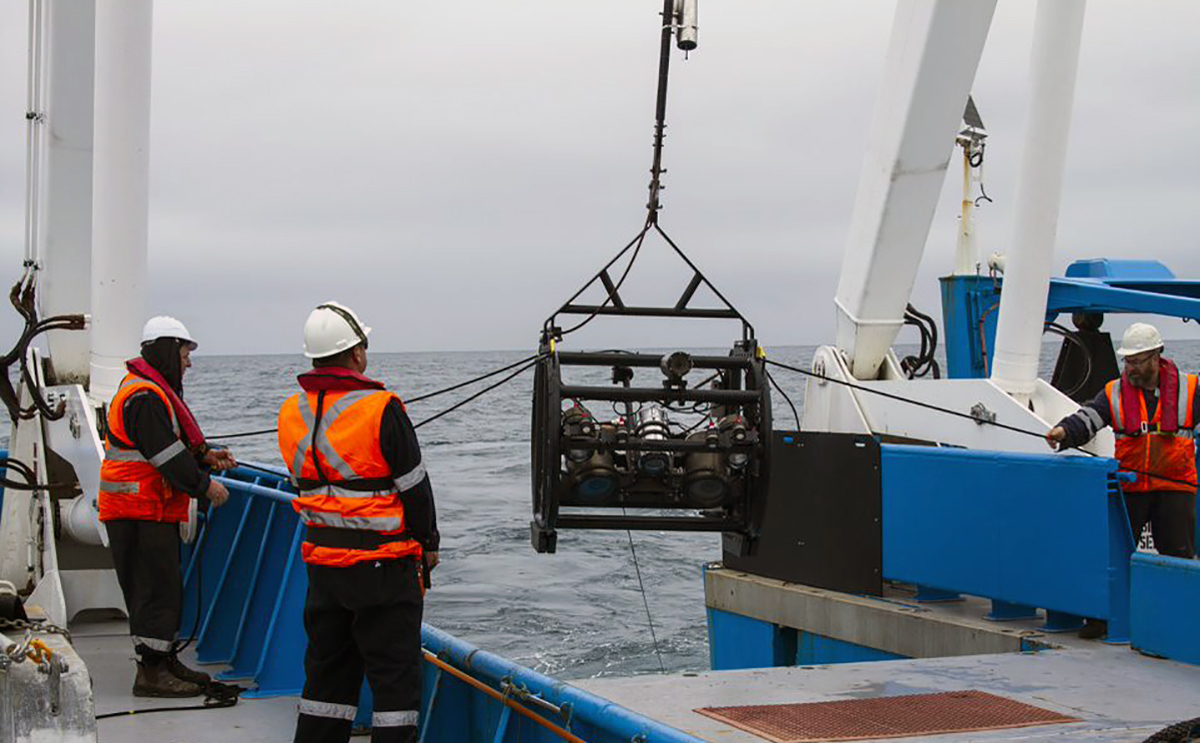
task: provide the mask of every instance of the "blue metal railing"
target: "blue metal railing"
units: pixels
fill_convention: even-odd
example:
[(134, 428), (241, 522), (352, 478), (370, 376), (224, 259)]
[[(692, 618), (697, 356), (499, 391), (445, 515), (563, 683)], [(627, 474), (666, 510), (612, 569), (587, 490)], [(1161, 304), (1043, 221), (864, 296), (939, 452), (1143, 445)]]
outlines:
[[(230, 666), (218, 679), (253, 683), (246, 698), (298, 695), (304, 684), (303, 659), (307, 643), (301, 619), (308, 578), (299, 554), (304, 530), (291, 504), (296, 492), (282, 469), (266, 473), (240, 466), (220, 478), (231, 494), (227, 504), (206, 514), (199, 540), (188, 548), (184, 563), (184, 637), (195, 632), (198, 661)], [(527, 707), (548, 721), (594, 743), (699, 743), (698, 739), (581, 690), (484, 651), (425, 624), (421, 635), (426, 650), (506, 697), (534, 697)], [(428, 662), (423, 666), (422, 739), (423, 743), (545, 741), (560, 740), (554, 732), (510, 711), (504, 704)], [(360, 709), (359, 721), (366, 722), (370, 716)], [(369, 695), (365, 695), (361, 705), (369, 708)]]

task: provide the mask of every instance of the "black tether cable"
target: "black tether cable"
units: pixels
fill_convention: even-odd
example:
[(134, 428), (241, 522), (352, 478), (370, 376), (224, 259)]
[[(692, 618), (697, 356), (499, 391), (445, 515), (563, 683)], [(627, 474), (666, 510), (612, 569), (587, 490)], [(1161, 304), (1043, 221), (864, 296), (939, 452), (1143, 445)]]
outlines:
[[(926, 409), (970, 420), (979, 424), (992, 426), (1045, 440), (1045, 434), (977, 417), (973, 415), (949, 409), (875, 389), (854, 384), (822, 374), (806, 370), (769, 359), (765, 359), (765, 363), (807, 376), (847, 387), (859, 391), (873, 394)], [(1197, 487), (1197, 483), (1168, 477), (1141, 470), (1123, 467), (1119, 467), (1119, 471), (1148, 477), (1167, 482)], [(1083, 449), (1078, 446), (1060, 447), (1057, 451), (1076, 450), (1091, 457), (1102, 458), (1097, 454)]]
[(770, 373), (765, 370), (770, 384), (782, 395), (792, 411), (794, 417), (797, 431), (801, 428), (800, 421), (797, 410), (791, 399), (779, 385)]
[(546, 354), (534, 354), (523, 359), (457, 384), (429, 393), (416, 396), (407, 400), (407, 403), (415, 403), (456, 390), (483, 380), (512, 369), (516, 367), (529, 362), (540, 361)]
[[(423, 401), (462, 388), (505, 372), (527, 363), (533, 364), (543, 359), (546, 354), (535, 354), (473, 378), (438, 390), (411, 398), (406, 402), (410, 404)], [(279, 428), (272, 428), (246, 432), (216, 435), (205, 437), (209, 440), (215, 440), (246, 437), (276, 433)], [(462, 402), (467, 402), (500, 385), (493, 385)], [(455, 408), (439, 413), (437, 417), (458, 407), (456, 404)]]
[(426, 419), (414, 424), (414, 429), (419, 428), (452, 412), (490, 391), (510, 381), (524, 372), (534, 367), (541, 359), (543, 355), (538, 355), (536, 358), (507, 376), (459, 402), (452, 406)]

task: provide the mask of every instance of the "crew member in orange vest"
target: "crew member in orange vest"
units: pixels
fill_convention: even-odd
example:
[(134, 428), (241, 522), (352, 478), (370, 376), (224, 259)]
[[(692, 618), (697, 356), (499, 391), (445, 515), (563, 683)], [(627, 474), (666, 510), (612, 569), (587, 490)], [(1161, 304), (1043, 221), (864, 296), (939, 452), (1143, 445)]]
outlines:
[(174, 318), (160, 316), (148, 320), (142, 333), (141, 357), (126, 362), (128, 373), (108, 407), (106, 443), (98, 500), (99, 516), (107, 531), (114, 567), (126, 602), (131, 636), (139, 661), (132, 694), (147, 697), (183, 697), (199, 695), (210, 677), (183, 665), (176, 656), (176, 641), (181, 619), (180, 523), (188, 521), (190, 498), (203, 498), (217, 508), (229, 498), (226, 488), (208, 475), (207, 468), (223, 470), (237, 465), (229, 451), (210, 449), (183, 398), (182, 376), (191, 365), (190, 354), (197, 346), (185, 326)]
[(304, 327), (304, 352), (315, 368), (299, 376), (301, 391), (284, 402), (279, 413), (279, 447), (300, 494), (292, 503), (307, 526), (301, 554), (308, 565), (309, 587), (303, 616), (308, 639), (305, 661), (306, 682), (300, 702), (295, 742), (311, 743), (349, 740), (365, 671), (373, 696), (372, 743), (416, 742), (421, 692), (421, 620), (427, 575), (437, 563), (439, 538), (432, 492), (413, 427), (398, 396), (365, 375), (369, 329), (350, 308), (329, 301), (313, 310)]
[[(1155, 547), (1160, 554), (1190, 559), (1195, 556), (1195, 507), (1197, 487), (1196, 449), (1194, 443), (1195, 427), (1200, 421), (1200, 398), (1197, 394), (1197, 376), (1179, 371), (1174, 363), (1161, 355), (1165, 345), (1156, 327), (1136, 322), (1127, 329), (1117, 353), (1124, 358), (1124, 373), (1074, 414), (1063, 419), (1045, 435), (1048, 442), (1057, 448), (1084, 445), (1101, 429), (1110, 425), (1116, 436), (1116, 456), (1123, 470), (1136, 474), (1136, 480), (1122, 487), (1135, 541), (1149, 522)], [(1081, 636), (1100, 636), (1105, 628), (1091, 621)]]

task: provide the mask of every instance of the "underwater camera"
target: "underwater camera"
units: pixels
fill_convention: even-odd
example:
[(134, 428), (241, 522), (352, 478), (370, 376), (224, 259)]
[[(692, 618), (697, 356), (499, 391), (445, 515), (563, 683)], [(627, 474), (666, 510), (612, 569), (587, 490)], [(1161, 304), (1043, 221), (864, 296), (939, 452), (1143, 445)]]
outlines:
[[(701, 356), (680, 352), (664, 355), (618, 351), (565, 353), (547, 344), (535, 374), (532, 431), (533, 518), (530, 538), (537, 552), (556, 552), (557, 529), (623, 529), (725, 532), (742, 538), (735, 541), (749, 545), (755, 532), (755, 515), (765, 491), (771, 424), (769, 385), (757, 343), (751, 338), (736, 343), (728, 355)], [(564, 382), (563, 371), (572, 367), (611, 368), (611, 385), (591, 386)]]

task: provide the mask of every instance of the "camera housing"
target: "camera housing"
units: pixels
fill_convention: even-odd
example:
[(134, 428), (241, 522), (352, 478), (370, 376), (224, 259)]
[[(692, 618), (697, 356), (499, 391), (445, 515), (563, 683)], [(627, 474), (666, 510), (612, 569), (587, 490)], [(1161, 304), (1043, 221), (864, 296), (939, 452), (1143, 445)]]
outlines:
[[(735, 343), (728, 355), (695, 355), (680, 351), (665, 355), (621, 351), (563, 352), (546, 343), (535, 373), (532, 430), (533, 517), (530, 538), (537, 552), (556, 552), (558, 529), (627, 529), (725, 532), (740, 537), (734, 542), (751, 546), (758, 527), (754, 519), (766, 490), (771, 432), (770, 389), (761, 352), (753, 337)], [(611, 385), (587, 385), (565, 382), (563, 372), (590, 367), (611, 367)]]

